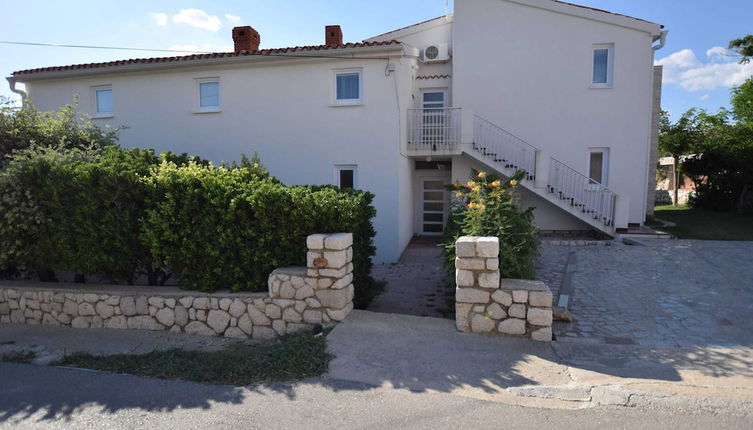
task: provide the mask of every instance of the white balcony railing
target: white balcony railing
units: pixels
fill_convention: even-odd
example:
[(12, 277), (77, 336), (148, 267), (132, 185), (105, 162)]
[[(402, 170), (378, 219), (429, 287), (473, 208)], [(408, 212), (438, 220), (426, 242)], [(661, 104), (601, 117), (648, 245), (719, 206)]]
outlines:
[(455, 149), (460, 144), (461, 118), (461, 108), (428, 108), (426, 109), (408, 109), (408, 149), (419, 151), (449, 151)]
[(584, 213), (601, 222), (607, 227), (614, 226), (616, 194), (605, 186), (574, 170), (556, 159), (552, 158), (549, 170), (549, 177), (547, 183), (549, 191), (561, 200), (573, 207), (579, 209)]
[(526, 171), (526, 179), (534, 180), (536, 172), (536, 148), (500, 127), (477, 115), (474, 115), (474, 123), (473, 148), (481, 152), (484, 156), (491, 157), (495, 162), (506, 169), (521, 170)]

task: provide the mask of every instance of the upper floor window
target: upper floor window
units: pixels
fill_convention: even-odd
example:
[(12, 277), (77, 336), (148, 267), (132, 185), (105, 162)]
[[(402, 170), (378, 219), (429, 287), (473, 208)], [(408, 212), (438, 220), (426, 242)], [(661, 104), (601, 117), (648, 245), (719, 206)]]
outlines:
[(335, 183), (339, 188), (344, 189), (354, 189), (358, 187), (357, 166), (355, 165), (335, 165)]
[(109, 117), (113, 115), (113, 102), (112, 87), (108, 85), (93, 88), (96, 113), (95, 117)]
[(197, 107), (199, 112), (218, 112), (220, 108), (220, 83), (219, 78), (203, 78), (197, 80), (198, 86), (198, 100)]
[(594, 45), (593, 50), (593, 63), (592, 86), (602, 88), (608, 88), (613, 86), (613, 74), (614, 52), (614, 45), (610, 44), (605, 44), (601, 45)]
[(341, 105), (354, 105), (362, 103), (362, 71), (352, 69), (350, 70), (341, 70), (335, 71), (334, 96), (334, 104)]

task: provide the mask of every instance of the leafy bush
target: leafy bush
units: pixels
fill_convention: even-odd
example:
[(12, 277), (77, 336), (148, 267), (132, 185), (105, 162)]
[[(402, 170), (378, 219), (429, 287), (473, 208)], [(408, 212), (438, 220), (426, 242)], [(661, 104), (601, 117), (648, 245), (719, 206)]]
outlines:
[(72, 149), (96, 149), (117, 144), (119, 129), (104, 128), (104, 130), (92, 124), (87, 117), (77, 116), (76, 109), (76, 103), (67, 105), (56, 112), (40, 112), (28, 104), (20, 109), (13, 109), (0, 101), (0, 125), (0, 167), (6, 162), (6, 158), (14, 151), (36, 146)]
[(159, 203), (147, 210), (143, 235), (160, 267), (169, 267), (187, 288), (211, 291), (220, 288), (260, 291), (266, 289), (267, 276), (276, 266), (305, 265), (306, 248), (305, 239), (308, 234), (346, 231), (354, 233), (354, 274), (357, 296), (363, 296), (371, 283), (369, 276), (374, 249), (372, 239), (375, 233), (370, 221), (376, 212), (371, 204), (374, 195), (359, 191), (340, 190), (334, 187), (286, 186), (252, 168), (233, 168), (202, 166), (190, 162), (183, 168), (164, 160), (147, 181), (162, 197)]
[(530, 279), (534, 277), (534, 266), (539, 243), (537, 231), (533, 223), (533, 207), (521, 212), (514, 203), (513, 193), (518, 183), (524, 176), (525, 172), (520, 172), (505, 181), (495, 176), (474, 170), (472, 179), (465, 184), (457, 183), (449, 187), (454, 191), (453, 209), (445, 233), (444, 254), (448, 280), (454, 283), (455, 271), (455, 242), (461, 235), (499, 237), (500, 253), (500, 268), (502, 277)]

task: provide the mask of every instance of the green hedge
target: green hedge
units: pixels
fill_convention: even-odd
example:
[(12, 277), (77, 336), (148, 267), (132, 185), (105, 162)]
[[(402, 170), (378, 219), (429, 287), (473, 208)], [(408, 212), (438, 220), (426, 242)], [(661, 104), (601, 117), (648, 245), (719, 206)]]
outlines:
[(257, 291), (267, 290), (267, 275), (277, 266), (305, 265), (306, 235), (345, 231), (354, 233), (354, 273), (357, 304), (363, 306), (375, 287), (370, 277), (374, 230), (370, 221), (375, 214), (370, 193), (330, 187), (286, 186), (268, 175), (257, 160), (245, 160), (239, 165), (217, 167), (183, 155), (163, 154), (160, 158), (149, 150), (108, 147), (96, 150), (33, 148), (17, 152), (0, 172), (0, 271), (15, 268), (37, 272), (41, 278), (52, 280), (54, 271), (67, 271), (95, 276), (117, 282), (132, 282), (143, 274), (151, 285), (163, 284), (172, 272), (184, 288), (211, 291), (221, 288)]

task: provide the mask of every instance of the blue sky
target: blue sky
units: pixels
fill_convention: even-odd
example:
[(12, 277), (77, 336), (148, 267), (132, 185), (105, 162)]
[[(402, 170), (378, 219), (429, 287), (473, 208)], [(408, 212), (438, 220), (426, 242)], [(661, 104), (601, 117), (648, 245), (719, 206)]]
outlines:
[[(252, 25), (262, 35), (262, 48), (323, 43), (323, 25), (341, 24), (346, 41), (357, 41), (396, 28), (441, 15), (445, 9), (445, 0), (292, 0), (198, 1), (175, 0), (163, 1), (56, 1), (26, 0), (22, 2), (0, 0), (5, 18), (0, 30), (0, 40), (13, 41), (215, 51), (233, 50), (229, 30), (235, 25)], [(753, 14), (753, 2), (748, 0), (572, 0), (580, 4), (625, 14), (664, 24), (670, 32), (667, 46), (655, 56), (665, 67), (663, 106), (676, 116), (691, 107), (701, 107), (714, 111), (728, 104), (730, 87), (753, 74), (753, 64), (740, 66), (722, 50), (730, 40), (751, 32), (750, 19)], [(0, 73), (6, 76), (19, 69), (171, 54), (157, 54), (145, 52), (0, 45)], [(12, 96), (5, 82), (0, 82), (0, 95)]]

